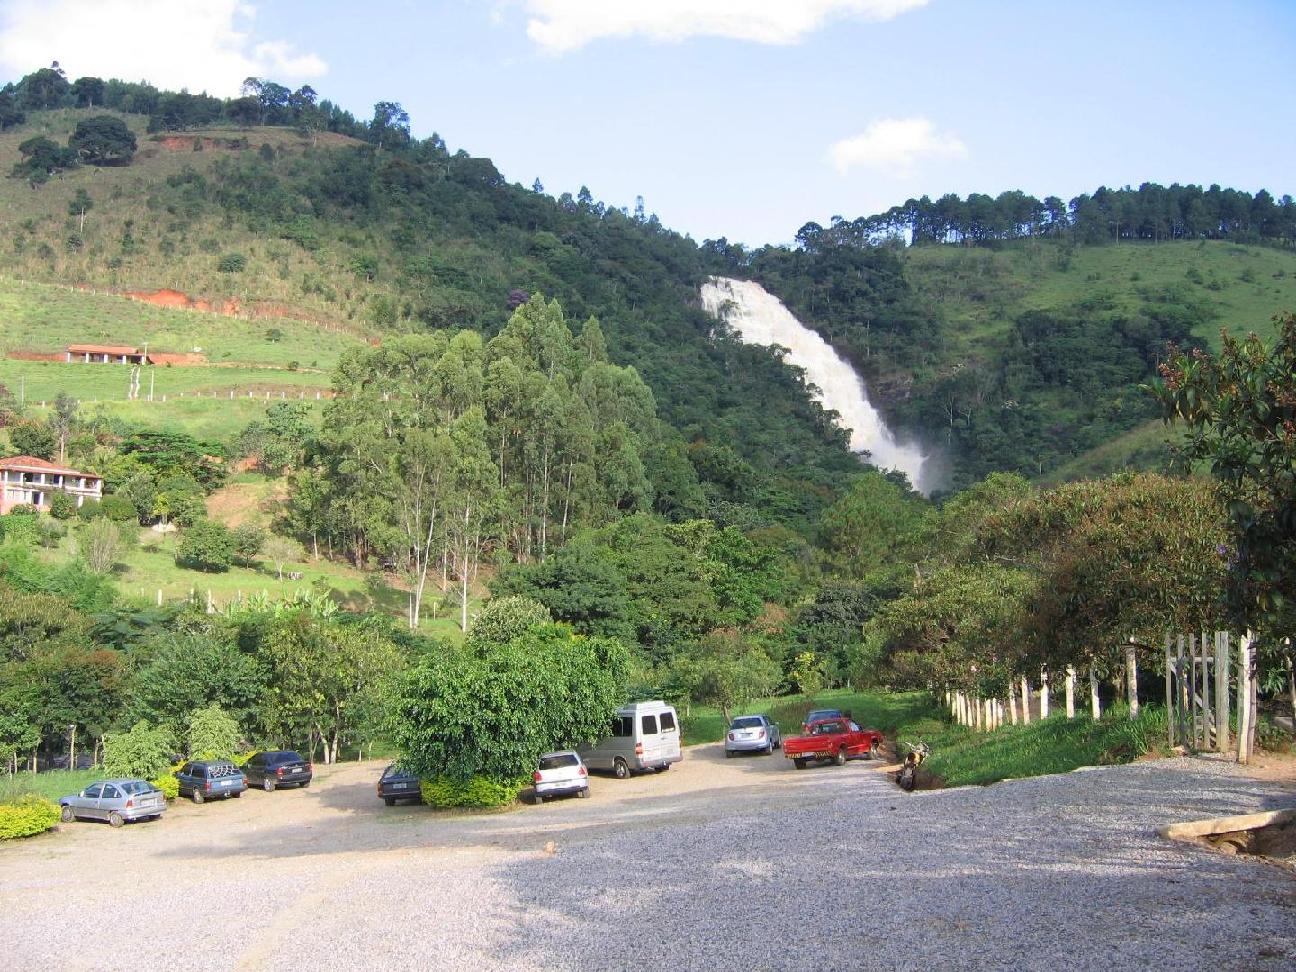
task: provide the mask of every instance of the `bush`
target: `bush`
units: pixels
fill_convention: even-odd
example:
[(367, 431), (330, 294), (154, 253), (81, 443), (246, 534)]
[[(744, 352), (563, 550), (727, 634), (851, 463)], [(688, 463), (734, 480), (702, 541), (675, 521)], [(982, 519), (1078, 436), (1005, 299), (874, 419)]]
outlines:
[(474, 776), (465, 781), (448, 778), (421, 781), (420, 788), (425, 805), (437, 808), (484, 808), (504, 806), (514, 802), (521, 791), (531, 782), (526, 779), (504, 782), (481, 776)]
[(0, 804), (0, 840), (6, 840), (37, 835), (53, 828), (60, 822), (60, 807), (48, 800), (34, 795), (27, 795), (12, 803)]
[(230, 253), (222, 256), (219, 260), (217, 266), (218, 271), (224, 273), (240, 273), (244, 271), (246, 267), (246, 257), (240, 253)]
[(56, 520), (67, 520), (76, 515), (77, 511), (76, 501), (67, 493), (60, 490), (52, 493), (50, 500), (50, 513)]
[(205, 520), (201, 520), (185, 529), (176, 547), (175, 562), (178, 566), (208, 572), (223, 572), (229, 569), (235, 552), (233, 535), (223, 524)]
[(76, 512), (77, 518), (83, 521), (87, 521), (104, 515), (101, 501), (92, 499), (85, 499)]
[(112, 569), (125, 550), (121, 530), (115, 522), (104, 517), (98, 517), (80, 528), (77, 533), (80, 543), (81, 555), (90, 569), (100, 574), (106, 573)]
[(117, 494), (109, 494), (98, 504), (98, 512), (112, 521), (119, 523), (134, 523), (138, 524), (139, 514), (135, 506), (128, 497)]
[(238, 753), (241, 731), (237, 721), (218, 705), (212, 704), (193, 713), (189, 725), (188, 741), (190, 757), (194, 759), (230, 759)]
[(105, 734), (103, 741), (103, 767), (105, 775), (112, 777), (133, 777), (145, 779), (153, 779), (165, 775), (170, 765), (170, 759), (174, 746), (173, 736), (165, 727), (154, 727), (146, 720), (140, 720), (128, 732)]
[(165, 773), (149, 781), (153, 786), (162, 791), (166, 800), (171, 801), (177, 799), (179, 794), (178, 781), (172, 773)]
[(244, 565), (249, 565), (261, 551), (266, 541), (266, 533), (261, 527), (251, 523), (245, 523), (235, 527), (231, 533), (234, 551), (237, 561)]

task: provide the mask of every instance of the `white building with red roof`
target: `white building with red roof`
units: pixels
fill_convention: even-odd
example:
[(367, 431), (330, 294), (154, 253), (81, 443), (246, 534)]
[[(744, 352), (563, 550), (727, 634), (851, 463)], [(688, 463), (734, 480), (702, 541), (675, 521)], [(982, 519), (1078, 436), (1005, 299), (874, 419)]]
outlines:
[(31, 456), (15, 456), (0, 460), (0, 515), (7, 514), (18, 505), (31, 505), (43, 510), (49, 510), (52, 495), (56, 492), (65, 492), (73, 498), (78, 508), (88, 499), (101, 500), (103, 495), (103, 480), (99, 476), (68, 468)]
[(151, 363), (151, 356), (132, 346), (85, 344), (72, 344), (67, 346), (65, 353), (67, 363), (81, 362), (86, 363), (143, 365)]

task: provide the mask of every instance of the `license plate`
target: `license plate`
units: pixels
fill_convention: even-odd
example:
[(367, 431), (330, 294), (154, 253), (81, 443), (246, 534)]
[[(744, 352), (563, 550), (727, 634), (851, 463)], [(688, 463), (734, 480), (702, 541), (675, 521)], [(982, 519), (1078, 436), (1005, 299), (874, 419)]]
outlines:
[(407, 789), (410, 784), (404, 783), (394, 783), (392, 785), (394, 789)]
[(219, 781), (218, 786), (221, 788), (227, 788), (233, 784), (233, 780), (222, 780), (224, 781)]

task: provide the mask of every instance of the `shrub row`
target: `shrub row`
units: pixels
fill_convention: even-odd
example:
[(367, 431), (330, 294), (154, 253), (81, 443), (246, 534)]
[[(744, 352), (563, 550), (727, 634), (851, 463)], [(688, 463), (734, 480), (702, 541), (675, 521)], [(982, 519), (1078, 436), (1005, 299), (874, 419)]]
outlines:
[(0, 840), (5, 840), (32, 836), (50, 830), (60, 822), (60, 808), (51, 801), (32, 795), (27, 795), (11, 803), (0, 804)]
[(499, 781), (488, 777), (474, 776), (466, 780), (458, 780), (444, 777), (432, 780), (421, 781), (420, 786), (423, 801), (428, 806), (438, 808), (484, 808), (504, 806), (514, 802), (523, 788), (528, 785), (529, 780)]

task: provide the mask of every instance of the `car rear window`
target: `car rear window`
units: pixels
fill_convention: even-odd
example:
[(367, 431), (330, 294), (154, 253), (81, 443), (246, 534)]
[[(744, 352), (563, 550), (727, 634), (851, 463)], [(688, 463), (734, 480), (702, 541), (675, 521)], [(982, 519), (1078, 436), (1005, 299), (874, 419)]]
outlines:
[(123, 784), (123, 789), (129, 794), (138, 794), (150, 792), (155, 788), (150, 783), (141, 780)]
[(815, 725), (812, 730), (812, 733), (818, 735), (840, 733), (844, 731), (843, 725), (839, 722), (826, 722)]
[(662, 731), (673, 731), (677, 728), (673, 713), (669, 712), (662, 712), (660, 716), (661, 726)]
[(579, 759), (575, 754), (567, 753), (541, 757), (539, 761), (539, 770), (550, 770), (579, 765)]
[(658, 718), (654, 715), (642, 715), (641, 720), (642, 730), (644, 734), (658, 734)]
[(238, 767), (231, 763), (210, 764), (207, 774), (209, 778), (220, 778), (238, 774), (241, 772)]
[(268, 754), (270, 762), (278, 763), (283, 762), (304, 762), (303, 758), (294, 751), (285, 751)]
[(738, 729), (742, 729), (761, 728), (763, 725), (762, 720), (756, 717), (748, 717), (735, 719), (731, 728)]

